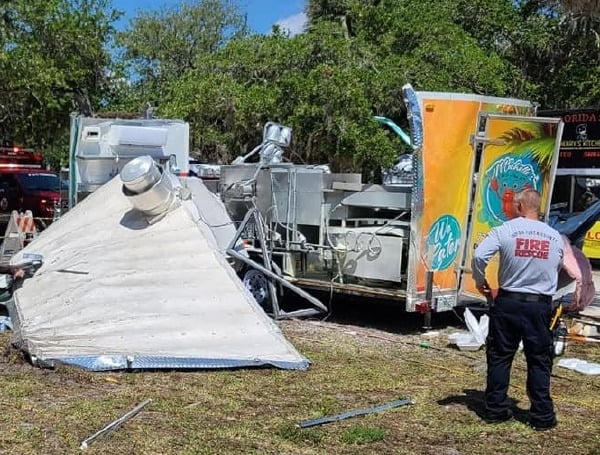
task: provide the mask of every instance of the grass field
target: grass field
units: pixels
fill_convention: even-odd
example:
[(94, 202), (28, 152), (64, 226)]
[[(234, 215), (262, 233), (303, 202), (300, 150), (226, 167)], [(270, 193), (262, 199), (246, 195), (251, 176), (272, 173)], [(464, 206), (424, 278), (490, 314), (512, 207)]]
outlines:
[[(560, 423), (554, 431), (537, 433), (526, 425), (528, 402), (524, 388), (525, 364), (520, 354), (515, 362), (510, 396), (514, 399), (516, 420), (503, 424), (487, 424), (482, 421), (485, 351), (462, 352), (447, 344), (447, 335), (461, 326), (458, 320), (437, 323), (438, 336), (424, 338), (412, 322), (400, 324), (392, 313), (358, 324), (351, 318), (341, 321), (286, 321), (279, 323), (287, 337), (312, 363), (308, 371), (283, 371), (270, 368), (220, 371), (91, 373), (65, 366), (50, 371), (33, 368), (10, 344), (10, 333), (0, 333), (0, 346), (5, 346), (0, 361), (0, 454), (79, 454), (81, 442), (146, 399), (153, 401), (137, 415), (109, 435), (95, 440), (84, 453), (97, 454), (425, 454), (438, 455), (513, 454), (600, 455), (600, 376), (588, 376), (556, 367), (551, 386)], [(392, 402), (403, 397), (413, 399), (413, 405), (300, 430), (301, 421)], [(569, 345), (566, 356), (600, 362), (599, 345)]]

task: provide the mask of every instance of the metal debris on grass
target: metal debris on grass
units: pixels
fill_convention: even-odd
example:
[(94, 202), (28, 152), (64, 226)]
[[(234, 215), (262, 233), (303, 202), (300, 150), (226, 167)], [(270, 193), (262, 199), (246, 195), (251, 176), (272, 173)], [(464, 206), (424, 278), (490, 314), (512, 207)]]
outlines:
[(349, 418), (383, 411), (402, 406), (414, 404), (413, 399), (402, 399), (369, 408), (354, 410), (339, 414), (330, 416), (326, 416), (321, 418), (303, 421), (299, 424), (300, 428), (306, 428), (342, 420)]
[(147, 399), (138, 405), (133, 409), (118, 419), (112, 422), (97, 432), (93, 435), (83, 441), (80, 446), (80, 450), (86, 450), (90, 444), (98, 438), (107, 435), (118, 428), (123, 424), (132, 418), (136, 415), (147, 405), (153, 400)]

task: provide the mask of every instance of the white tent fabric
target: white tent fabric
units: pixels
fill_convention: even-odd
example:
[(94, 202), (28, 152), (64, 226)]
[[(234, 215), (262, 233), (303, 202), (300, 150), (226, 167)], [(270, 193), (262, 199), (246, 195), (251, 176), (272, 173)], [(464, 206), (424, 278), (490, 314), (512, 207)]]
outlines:
[[(120, 179), (116, 177), (73, 208), (12, 259), (17, 264), (25, 253), (42, 254), (44, 265), (15, 291), (10, 310), (15, 325), (14, 342), (31, 355), (32, 361), (41, 365), (52, 365), (56, 362), (75, 364), (91, 370), (178, 368), (215, 368), (271, 365), (282, 368), (305, 369), (309, 364), (284, 337), (280, 330), (252, 298), (218, 250), (216, 236), (210, 237), (200, 199), (184, 201), (155, 224), (149, 225), (122, 194)], [(219, 209), (210, 201), (212, 213)], [(215, 218), (223, 221), (222, 213)]]

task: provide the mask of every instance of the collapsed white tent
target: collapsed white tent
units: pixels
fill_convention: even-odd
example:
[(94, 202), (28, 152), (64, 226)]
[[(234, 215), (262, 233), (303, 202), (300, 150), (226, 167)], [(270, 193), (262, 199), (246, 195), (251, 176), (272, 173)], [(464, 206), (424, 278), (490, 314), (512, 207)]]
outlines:
[[(34, 364), (51, 366), (57, 362), (77, 365), (90, 370), (188, 368), (220, 368), (271, 365), (281, 368), (306, 369), (309, 364), (284, 337), (279, 329), (248, 293), (219, 250), (224, 250), (218, 229), (208, 229), (207, 221), (225, 219), (214, 196), (196, 183), (191, 191), (200, 197), (182, 201), (161, 220), (150, 225), (123, 194), (120, 179), (116, 177), (73, 208), (12, 259), (12, 263), (19, 263), (27, 253), (42, 254), (44, 261), (42, 267), (16, 290), (9, 310), (14, 324), (14, 343), (29, 354)], [(219, 223), (222, 232), (223, 227), (234, 228), (226, 223)], [(203, 205), (211, 214), (202, 213)]]

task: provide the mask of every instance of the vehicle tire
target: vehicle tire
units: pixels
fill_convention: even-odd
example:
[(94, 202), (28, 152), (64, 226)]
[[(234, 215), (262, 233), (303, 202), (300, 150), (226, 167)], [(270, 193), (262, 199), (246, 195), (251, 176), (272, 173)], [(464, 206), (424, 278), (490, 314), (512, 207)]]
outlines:
[(245, 287), (255, 299), (257, 303), (264, 308), (267, 307), (270, 300), (269, 289), (269, 282), (264, 274), (256, 269), (248, 268), (244, 274), (242, 281)]

